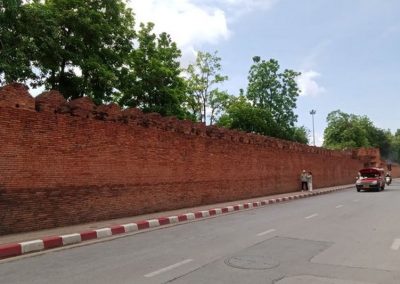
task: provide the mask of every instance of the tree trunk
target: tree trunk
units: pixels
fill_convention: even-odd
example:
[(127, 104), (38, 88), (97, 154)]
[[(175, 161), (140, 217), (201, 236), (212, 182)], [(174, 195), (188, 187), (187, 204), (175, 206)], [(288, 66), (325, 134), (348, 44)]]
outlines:
[(204, 100), (203, 109), (203, 115), (204, 121), (203, 121), (206, 125), (206, 103)]
[(66, 60), (63, 58), (60, 68), (60, 74), (58, 82), (59, 88), (60, 90), (64, 88), (61, 87), (61, 82), (64, 82), (62, 81), (64, 78), (65, 74), (65, 70)]
[(51, 89), (55, 90), (56, 88), (56, 82), (55, 75), (55, 71), (53, 68), (51, 71), (51, 82), (50, 80), (51, 84)]

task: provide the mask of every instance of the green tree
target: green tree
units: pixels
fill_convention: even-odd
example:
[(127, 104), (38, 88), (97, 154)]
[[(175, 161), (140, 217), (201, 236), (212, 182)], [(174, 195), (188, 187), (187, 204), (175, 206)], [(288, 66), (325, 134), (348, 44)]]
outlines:
[(131, 49), (131, 42), (136, 37), (133, 29), (134, 19), (131, 10), (126, 8), (122, 0), (109, 1), (105, 0), (92, 1), (78, 0), (48, 0), (44, 2), (36, 1), (20, 6), (20, 17), (13, 20), (17, 22), (16, 26), (25, 25), (26, 29), (22, 31), (21, 35), (25, 41), (29, 41), (33, 47), (30, 53), (26, 52), (24, 45), (17, 48), (16, 52), (23, 54), (29, 59), (30, 64), (26, 68), (33, 67), (38, 75), (33, 81), (33, 85), (44, 85), (48, 88), (59, 90), (68, 98), (74, 98), (86, 95), (91, 97), (97, 102), (110, 101), (113, 94), (119, 90), (114, 89), (119, 80), (117, 71), (124, 66)]
[(265, 110), (272, 118), (276, 128), (269, 133), (264, 134), (285, 139), (294, 140), (299, 133), (295, 126), (298, 117), (293, 113), (296, 106), (296, 102), (300, 91), (295, 80), (300, 73), (287, 69), (280, 73), (278, 61), (271, 59), (268, 61), (262, 60), (256, 55), (253, 59), (253, 64), (250, 69), (248, 79), (249, 81), (246, 95), (248, 99), (254, 107)]
[(301, 127), (295, 127), (294, 130), (294, 134), (293, 141), (295, 141), (304, 144), (308, 144), (309, 142), (308, 135), (309, 137), (309, 130), (308, 130), (303, 126), (299, 126)]
[(35, 48), (31, 41), (25, 35), (28, 28), (23, 22), (16, 20), (21, 18), (23, 13), (22, 4), (22, 0), (0, 0), (0, 86), (8, 82), (18, 81), (22, 82), (27, 79), (36, 77), (31, 68), (31, 59), (30, 54), (35, 51)]
[(392, 134), (391, 141), (391, 148), (390, 153), (388, 158), (391, 160), (393, 160), (395, 162), (400, 163), (400, 129), (397, 129), (397, 130), (393, 136)]
[(23, 4), (17, 0), (0, 0), (0, 53), (0, 78), (3, 78), (2, 84), (13, 81), (29, 82), (34, 87), (41, 86), (58, 90), (68, 99), (89, 96), (97, 103), (116, 101), (123, 106), (137, 106), (148, 112), (158, 112), (164, 115), (175, 115), (179, 117), (186, 117), (190, 114), (181, 106), (186, 99), (185, 80), (180, 76), (181, 72), (179, 62), (180, 52), (167, 34), (163, 33), (158, 36), (152, 32), (153, 24), (142, 24), (138, 34), (134, 29), (134, 17), (132, 11), (126, 7), (124, 0), (97, 0), (93, 1), (81, 0), (62, 0), (30, 1)]
[(232, 100), (227, 108), (226, 113), (221, 116), (217, 125), (232, 129), (236, 129), (248, 132), (259, 133), (259, 134), (274, 133), (277, 128), (276, 124), (272, 117), (271, 113), (264, 109), (252, 106), (251, 102), (250, 102), (245, 96), (241, 95), (237, 98), (233, 97)]
[(324, 147), (331, 149), (341, 149), (362, 147), (366, 147), (370, 146), (367, 136), (367, 130), (359, 123), (359, 119), (356, 115), (344, 113), (339, 110), (337, 110), (328, 114), (327, 119), (327, 126), (324, 131)]
[(389, 130), (384, 130), (377, 128), (369, 118), (365, 116), (359, 116), (352, 114), (348, 114), (337, 110), (328, 114), (327, 119), (328, 125), (324, 132), (324, 146), (328, 148), (335, 149), (355, 148), (362, 147), (375, 147), (380, 148), (381, 154), (384, 157), (388, 157), (391, 152), (391, 144), (392, 136)]
[(181, 118), (186, 117), (187, 114), (182, 106), (185, 100), (186, 86), (184, 79), (180, 76), (181, 72), (179, 60), (181, 53), (168, 34), (162, 33), (158, 36), (152, 32), (154, 26), (153, 22), (146, 25), (141, 23), (141, 28), (137, 35), (138, 46), (130, 54), (129, 68), (122, 71), (121, 89), (124, 93), (117, 100), (121, 106), (139, 107), (146, 112), (157, 112), (163, 115), (174, 115)]
[(231, 100), (231, 97), (227, 92), (223, 91), (218, 90), (220, 89), (215, 89), (210, 96), (209, 108), (210, 110), (210, 125), (212, 125), (217, 121), (219, 116), (226, 111), (226, 110), (229, 105)]
[[(254, 107), (250, 101), (246, 97), (241, 89), (241, 93), (238, 97), (230, 96), (225, 107), (225, 113), (218, 119), (217, 125), (227, 128), (240, 130), (248, 132), (277, 137), (280, 133), (279, 127), (270, 112), (264, 108)], [(308, 144), (308, 131), (303, 127), (293, 127), (293, 134), (290, 140), (305, 144)]]
[[(220, 74), (221, 68), (221, 58), (217, 56), (217, 52), (212, 53), (204, 52), (198, 52), (197, 55), (196, 62), (189, 65), (186, 71), (188, 75), (188, 93), (193, 96), (189, 105), (193, 114), (198, 115), (198, 119), (202, 122), (206, 123), (207, 119), (207, 109), (214, 101), (214, 106), (216, 106), (215, 102), (219, 100), (214, 96), (220, 96), (220, 92), (216, 86), (229, 78)], [(211, 116), (212, 120), (209, 122), (213, 123), (216, 118)]]
[(380, 152), (382, 156), (386, 158), (389, 155), (391, 146), (391, 138), (392, 134), (391, 134), (390, 130), (385, 130), (377, 128), (369, 118), (365, 116), (361, 116), (363, 117), (358, 117), (358, 120), (361, 126), (362, 127), (366, 130), (367, 134), (367, 138), (370, 146), (372, 147), (376, 147), (380, 148)]

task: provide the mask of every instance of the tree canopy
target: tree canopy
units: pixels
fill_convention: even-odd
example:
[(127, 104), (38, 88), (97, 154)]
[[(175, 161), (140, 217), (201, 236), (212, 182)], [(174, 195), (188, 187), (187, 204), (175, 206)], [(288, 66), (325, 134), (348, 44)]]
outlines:
[(238, 97), (232, 97), (224, 115), (222, 115), (218, 122), (218, 125), (228, 128), (232, 129), (236, 129), (244, 131), (257, 133), (264, 134), (268, 133), (270, 136), (274, 136), (274, 132), (277, 128), (276, 124), (273, 119), (272, 114), (265, 109), (254, 107), (246, 97), (242, 95)]
[(272, 117), (277, 127), (274, 132), (275, 137), (290, 139), (293, 138), (295, 122), (297, 122), (297, 116), (293, 113), (296, 106), (297, 97), (299, 96), (300, 91), (295, 80), (300, 73), (287, 69), (280, 73), (279, 72), (280, 67), (277, 60), (271, 59), (267, 61), (263, 60), (256, 55), (253, 59), (253, 64), (250, 69), (248, 79), (249, 81), (247, 89), (247, 98), (251, 101), (253, 106), (268, 111)]
[[(7, 13), (3, 14), (5, 21), (12, 21), (14, 25), (10, 31), (17, 33), (22, 44), (15, 45), (10, 37), (3, 42), (6, 50), (14, 49), (11, 53), (7, 53), (1, 57), (0, 66), (10, 66), (4, 73), (7, 81), (18, 81), (30, 79), (33, 86), (45, 85), (46, 88), (58, 90), (68, 98), (76, 98), (85, 95), (92, 97), (96, 102), (110, 101), (118, 81), (118, 70), (126, 63), (131, 47), (131, 42), (136, 37), (133, 29), (134, 21), (132, 11), (126, 8), (122, 0), (109, 1), (103, 0), (96, 1), (74, 0), (47, 0), (43, 2), (36, 1), (18, 6), (15, 10), (16, 17), (12, 20)], [(34, 74), (27, 72), (23, 74), (14, 70), (22, 66), (26, 69), (31, 69)], [(15, 61), (13, 53), (21, 55)], [(16, 62), (12, 67), (11, 62)]]
[(397, 130), (393, 136), (391, 138), (390, 144), (391, 146), (390, 151), (388, 157), (389, 160), (395, 161), (399, 163), (400, 161), (400, 129), (397, 129)]
[(157, 35), (153, 32), (154, 24), (150, 23), (146, 25), (142, 23), (137, 39), (137, 47), (130, 52), (126, 67), (121, 70), (120, 82), (118, 84), (122, 94), (116, 100), (121, 106), (138, 107), (145, 112), (157, 112), (163, 115), (174, 115), (180, 118), (188, 117), (188, 113), (182, 106), (185, 100), (186, 88), (186, 83), (181, 74), (181, 70), (179, 60), (181, 53), (168, 34), (164, 33)]
[[(190, 64), (186, 70), (188, 77), (187, 81), (188, 83), (188, 92), (192, 97), (190, 102), (188, 105), (191, 111), (202, 123), (207, 123), (207, 115), (210, 120), (209, 124), (213, 124), (216, 119), (215, 114), (220, 110), (223, 98), (226, 97), (226, 93), (219, 90), (217, 86), (221, 83), (228, 79), (228, 77), (220, 74), (221, 70), (221, 58), (217, 56), (217, 52), (212, 53), (206, 52), (200, 52), (197, 53), (195, 64)], [(210, 114), (208, 115), (207, 108), (211, 109)]]
[(27, 28), (22, 21), (16, 21), (21, 15), (21, 10), (22, 0), (0, 0), (0, 84), (3, 84), (7, 82), (18, 81), (23, 81), (29, 78), (34, 78), (36, 77), (31, 67), (31, 62), (32, 58), (31, 53), (34, 49), (34, 45), (25, 35), (25, 31)]
[(376, 147), (380, 148), (382, 157), (388, 157), (393, 154), (392, 143), (393, 139), (390, 131), (377, 128), (368, 117), (345, 113), (339, 110), (335, 110), (328, 114), (327, 119), (327, 126), (324, 132), (324, 147), (332, 149), (345, 149), (363, 147)]
[(68, 100), (88, 95), (97, 103), (116, 101), (122, 106), (133, 106), (141, 108), (146, 112), (158, 112), (164, 115), (175, 115), (182, 118), (187, 114), (182, 107), (185, 96), (185, 80), (180, 76), (181, 70), (179, 60), (181, 53), (167, 33), (158, 34), (152, 33), (153, 23), (141, 24), (139, 32), (134, 30), (134, 15), (123, 0), (98, 0), (94, 1), (78, 0), (54, 0), (23, 2), (16, 0), (0, 0), (0, 35), (1, 41), (0, 72), (1, 84), (14, 81), (27, 82), (33, 87), (43, 86), (47, 89), (59, 90)]
[(295, 80), (300, 73), (290, 70), (285, 70), (280, 74), (279, 69), (280, 67), (277, 60), (271, 59), (266, 61), (257, 56), (253, 58), (253, 64), (249, 71), (247, 92), (241, 91), (241, 95), (236, 99), (232, 99), (227, 105), (225, 114), (221, 116), (218, 124), (230, 128), (251, 132), (256, 132), (265, 135), (295, 141), (302, 143), (308, 143), (308, 131), (303, 127), (296, 127), (297, 116), (293, 113), (296, 106), (297, 97), (299, 96), (299, 89)]

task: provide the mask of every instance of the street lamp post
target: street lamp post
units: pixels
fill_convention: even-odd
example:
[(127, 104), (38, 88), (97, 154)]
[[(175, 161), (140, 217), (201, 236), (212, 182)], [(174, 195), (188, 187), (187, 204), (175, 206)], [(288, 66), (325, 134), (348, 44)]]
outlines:
[(316, 114), (316, 110), (312, 109), (310, 112), (310, 113), (312, 117), (312, 121), (313, 137), (313, 144), (315, 147), (315, 137), (314, 122), (314, 115)]

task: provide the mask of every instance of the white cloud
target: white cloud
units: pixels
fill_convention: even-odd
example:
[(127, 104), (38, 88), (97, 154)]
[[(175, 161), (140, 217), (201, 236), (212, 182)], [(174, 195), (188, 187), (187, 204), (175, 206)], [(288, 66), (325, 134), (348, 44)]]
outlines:
[(253, 11), (268, 10), (274, 5), (281, 0), (189, 0), (201, 7), (218, 7), (226, 13), (227, 17), (228, 23), (235, 21), (239, 19), (244, 15)]
[(316, 79), (322, 75), (313, 70), (303, 71), (302, 73), (296, 80), (297, 83), (300, 89), (300, 95), (303, 96), (317, 96), (322, 94), (325, 92), (325, 88), (321, 86), (317, 83)]
[(193, 51), (202, 44), (207, 43), (216, 44), (221, 40), (225, 40), (229, 38), (230, 32), (227, 25), (227, 19), (225, 13), (222, 9), (210, 6), (205, 6), (197, 5), (193, 2), (189, 0), (132, 0), (127, 3), (133, 10), (135, 14), (135, 18), (137, 25), (141, 22), (151, 22), (155, 23), (155, 33), (167, 32), (178, 45), (183, 52), (183, 56), (193, 56)]
[(182, 51), (182, 64), (195, 60), (195, 50), (199, 50), (204, 43), (216, 44), (223, 40), (227, 40), (232, 33), (228, 26), (229, 21), (236, 19), (245, 13), (261, 9), (267, 9), (280, 0), (126, 0), (129, 7), (133, 9), (137, 26), (141, 22), (151, 22), (155, 23), (155, 33), (166, 32), (171, 35), (172, 39)]
[(231, 8), (239, 8), (243, 10), (243, 9), (249, 11), (257, 9), (268, 9), (272, 7), (279, 0), (220, 0), (217, 2), (231, 6)]

